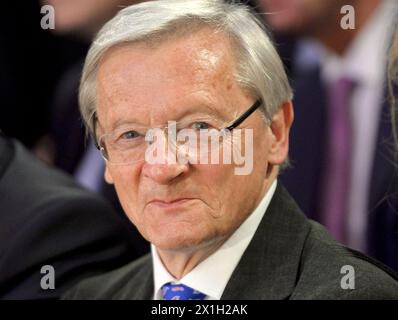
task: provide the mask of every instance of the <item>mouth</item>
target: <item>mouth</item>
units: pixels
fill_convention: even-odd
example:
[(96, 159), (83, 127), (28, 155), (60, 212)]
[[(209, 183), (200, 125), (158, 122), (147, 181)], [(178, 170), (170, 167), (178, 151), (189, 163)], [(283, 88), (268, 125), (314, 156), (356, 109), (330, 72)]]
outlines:
[(151, 205), (162, 209), (171, 210), (180, 208), (189, 204), (193, 201), (198, 200), (195, 198), (178, 198), (174, 199), (155, 199), (149, 202), (148, 205)]

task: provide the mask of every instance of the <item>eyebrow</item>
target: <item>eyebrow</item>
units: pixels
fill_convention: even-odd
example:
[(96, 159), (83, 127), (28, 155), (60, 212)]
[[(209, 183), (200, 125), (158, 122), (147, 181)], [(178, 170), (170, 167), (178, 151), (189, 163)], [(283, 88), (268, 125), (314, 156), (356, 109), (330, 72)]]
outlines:
[[(228, 113), (225, 114), (220, 110), (216, 108), (212, 105), (207, 103), (201, 103), (196, 105), (196, 107), (186, 109), (179, 114), (177, 118), (181, 119), (190, 115), (204, 113), (208, 115), (217, 115), (219, 118), (227, 120), (226, 116), (227, 118)], [(207, 114), (205, 111), (206, 109), (208, 112)]]
[(125, 126), (130, 125), (134, 125), (145, 126), (143, 125), (138, 123), (131, 119), (120, 118), (111, 126), (111, 130), (113, 131)]
[[(210, 115), (204, 111), (206, 110), (210, 111), (213, 115), (215, 114), (225, 121), (229, 120), (226, 118), (227, 114), (223, 114), (221, 111), (206, 103), (196, 104), (196, 107), (189, 108), (183, 109), (185, 110), (179, 113), (178, 110), (174, 118), (167, 119), (165, 123), (159, 124), (154, 125), (164, 125), (168, 121), (179, 121), (185, 117), (192, 115), (199, 114), (203, 114)], [(145, 125), (134, 119), (120, 118), (114, 122), (111, 127), (112, 131), (116, 130), (124, 126), (131, 125), (136, 125), (146, 127), (149, 125)]]

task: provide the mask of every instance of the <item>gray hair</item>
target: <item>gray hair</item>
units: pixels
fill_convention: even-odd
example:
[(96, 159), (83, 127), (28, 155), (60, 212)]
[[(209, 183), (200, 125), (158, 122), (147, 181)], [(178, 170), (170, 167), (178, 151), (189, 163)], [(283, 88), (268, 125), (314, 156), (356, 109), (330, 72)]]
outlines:
[(101, 59), (110, 48), (123, 44), (131, 44), (142, 42), (160, 43), (170, 37), (191, 32), (196, 28), (210, 27), (216, 31), (224, 33), (231, 42), (237, 66), (236, 79), (241, 86), (263, 101), (263, 110), (266, 117), (269, 121), (282, 103), (291, 100), (293, 95), (282, 63), (262, 23), (246, 5), (220, 0), (159, 0), (146, 2), (127, 7), (122, 10), (99, 31), (90, 48), (85, 63), (80, 86), (79, 99), (81, 114), (89, 132), (94, 133), (94, 116), (96, 112), (96, 76)]

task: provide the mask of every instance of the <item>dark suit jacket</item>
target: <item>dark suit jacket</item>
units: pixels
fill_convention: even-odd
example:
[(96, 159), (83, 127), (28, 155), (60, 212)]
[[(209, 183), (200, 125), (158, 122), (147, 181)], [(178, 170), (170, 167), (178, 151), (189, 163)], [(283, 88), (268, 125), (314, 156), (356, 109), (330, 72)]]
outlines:
[[(137, 253), (128, 238), (128, 232), (111, 207), (99, 197), (80, 188), (68, 176), (47, 167), (28, 153), (21, 144), (13, 140), (7, 140), (0, 135), (0, 299), (35, 299), (58, 298), (69, 288), (80, 280), (89, 276), (111, 270), (137, 258)], [(45, 275), (40, 273), (42, 265), (52, 265), (55, 270), (55, 290), (42, 290), (40, 286), (41, 276)]]
[[(398, 283), (392, 272), (376, 261), (372, 261), (361, 254), (343, 247), (330, 238), (324, 228), (317, 223), (307, 219), (284, 188), (279, 183), (268, 209), (253, 238), (232, 275), (223, 294), (222, 299), (398, 299)], [(106, 274), (85, 280), (67, 293), (63, 299), (151, 299), (153, 295), (153, 272), (151, 256), (147, 255), (142, 258), (119, 269)], [(355, 290), (341, 288), (341, 280), (344, 275), (339, 272), (344, 265), (353, 265), (355, 272)]]
[[(289, 154), (292, 164), (292, 168), (286, 169), (280, 176), (280, 180), (310, 219), (321, 221), (320, 210), (321, 188), (324, 182), (325, 160), (328, 156), (325, 149), (327, 138), (327, 129), (325, 125), (327, 117), (326, 103), (326, 92), (321, 80), (319, 68), (314, 68), (304, 73), (295, 74), (293, 86), (295, 90), (294, 104), (295, 110), (295, 118), (290, 135), (290, 147)], [(364, 212), (364, 216), (367, 221), (367, 253), (398, 271), (398, 169), (393, 152), (392, 127), (390, 119), (390, 108), (387, 97), (383, 103), (379, 121), (379, 129), (372, 168), (367, 212)]]

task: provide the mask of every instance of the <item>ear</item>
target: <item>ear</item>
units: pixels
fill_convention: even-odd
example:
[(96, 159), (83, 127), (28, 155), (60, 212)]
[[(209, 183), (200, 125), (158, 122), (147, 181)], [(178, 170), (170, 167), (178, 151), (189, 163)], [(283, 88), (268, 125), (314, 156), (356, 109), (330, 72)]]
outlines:
[(113, 184), (114, 182), (108, 166), (108, 164), (106, 164), (105, 169), (104, 175), (105, 181), (109, 184)]
[(273, 117), (272, 122), (270, 126), (271, 134), (271, 142), (270, 149), (268, 155), (268, 160), (270, 164), (275, 165), (279, 165), (283, 163), (288, 156), (289, 142), (289, 133), (294, 117), (293, 106), (291, 101), (286, 101), (278, 110)]

